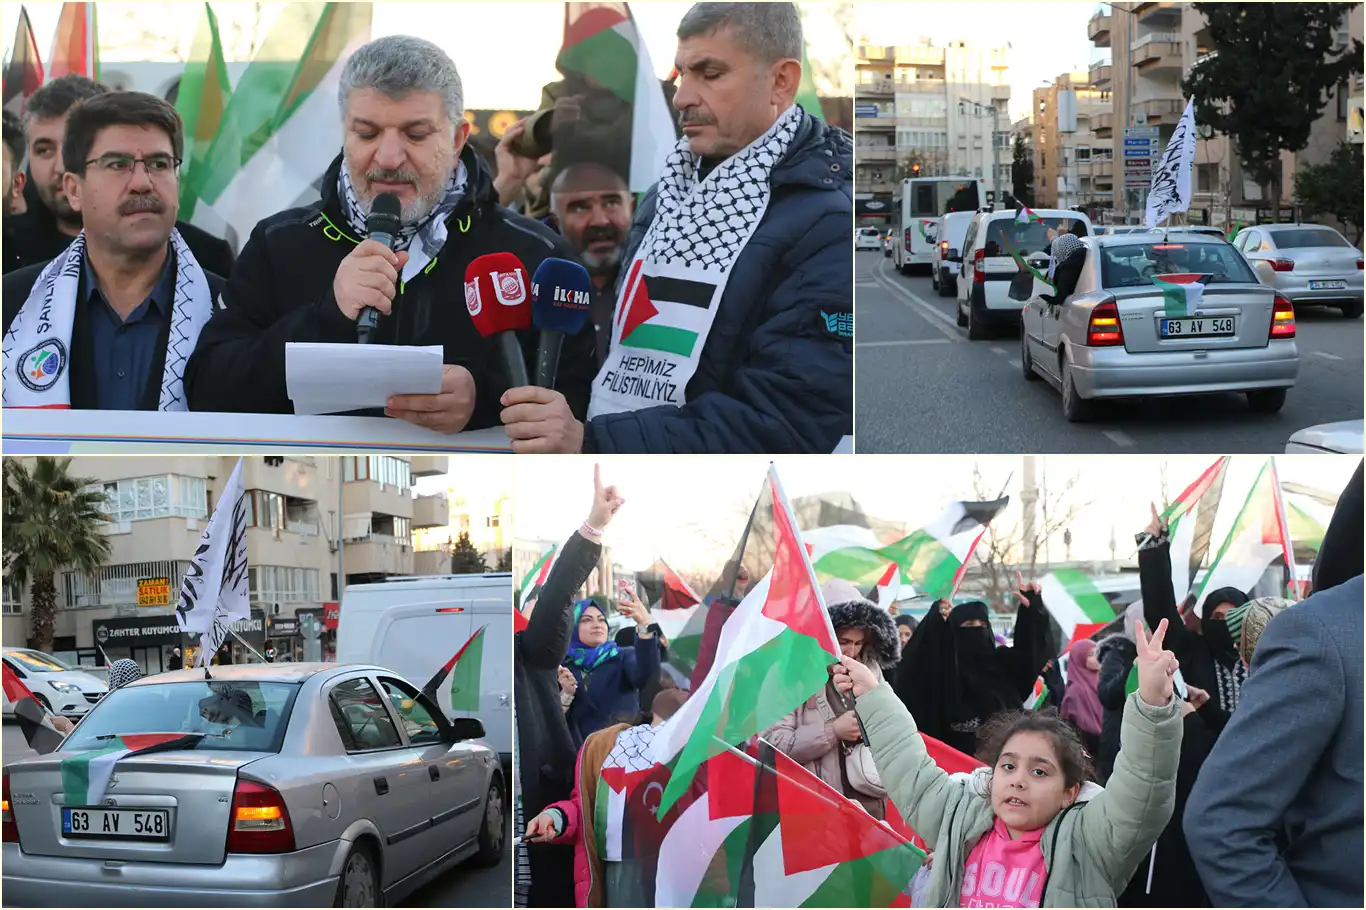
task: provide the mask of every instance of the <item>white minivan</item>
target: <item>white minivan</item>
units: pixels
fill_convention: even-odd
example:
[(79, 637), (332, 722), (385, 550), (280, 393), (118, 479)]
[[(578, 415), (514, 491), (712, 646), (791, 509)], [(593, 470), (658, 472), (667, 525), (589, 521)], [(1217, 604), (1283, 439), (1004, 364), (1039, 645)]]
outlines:
[(1001, 325), (1018, 326), (1023, 303), (1008, 296), (1012, 280), (1021, 270), (1011, 254), (1011, 247), (1034, 268), (1046, 273), (1052, 237), (1080, 223), (1085, 229), (1084, 237), (1093, 233), (1089, 217), (1076, 210), (1039, 209), (1033, 210), (1038, 220), (1017, 223), (1017, 210), (1002, 210), (976, 213), (971, 220), (963, 245), (957, 285), (957, 325), (966, 327), (969, 340), (986, 339), (992, 327)]
[(437, 698), (447, 717), (474, 716), (485, 726), (487, 744), (498, 752), (505, 767), (510, 768), (513, 738), (512, 609), (512, 582), (510, 573), (390, 578), (383, 582), (347, 585), (343, 593), (337, 635), (337, 662), (373, 664), (393, 670), (419, 686), (425, 685), (482, 626), (484, 630), (479, 712), (452, 710), (449, 680), (438, 687)]

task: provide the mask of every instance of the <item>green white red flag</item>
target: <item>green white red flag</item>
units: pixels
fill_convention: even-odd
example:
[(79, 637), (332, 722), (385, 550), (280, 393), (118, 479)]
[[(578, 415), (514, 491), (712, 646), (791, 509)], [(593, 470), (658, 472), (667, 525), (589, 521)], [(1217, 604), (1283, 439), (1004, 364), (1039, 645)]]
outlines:
[(1209, 275), (1183, 274), (1153, 275), (1152, 281), (1162, 293), (1164, 304), (1163, 314), (1168, 317), (1185, 317), (1195, 312), (1200, 305), (1206, 283), (1203, 279), (1209, 279)]
[(232, 93), (216, 17), (209, 3), (205, 3), (203, 19), (196, 33), (180, 84), (175, 106), (184, 124), (184, 142), (183, 163), (180, 175), (180, 220), (191, 221), (198, 198), (194, 188), (208, 176), (203, 173), (209, 166), (209, 148), (217, 134)]
[(176, 733), (162, 733), (124, 734), (113, 738), (106, 748), (76, 753), (60, 762), (65, 807), (98, 805), (103, 798), (115, 766), (122, 759), (139, 755), (190, 747), (203, 738), (203, 734)]
[(1117, 618), (1115, 609), (1085, 573), (1075, 569), (1065, 568), (1049, 573), (1040, 580), (1041, 595), (1047, 610), (1060, 627), (1065, 641), (1064, 651), (1075, 641), (1090, 637)]
[(1168, 523), (1173, 595), (1178, 606), (1183, 604), (1194, 580), (1209, 551), (1214, 521), (1218, 508), (1229, 461), (1228, 456), (1222, 456), (1213, 463), (1161, 513)]
[(659, 600), (651, 609), (651, 614), (668, 643), (669, 663), (683, 673), (690, 675), (697, 662), (705, 620), (706, 610), (696, 592), (661, 559), (660, 563), (664, 566), (664, 578)]
[(40, 87), (44, 80), (43, 67), (27, 11), (21, 6), (16, 33), (10, 56), (3, 75), (3, 108), (22, 118), (28, 97)]
[(556, 557), (558, 550), (558, 545), (554, 545), (545, 552), (537, 562), (524, 576), (521, 583), (518, 605), (524, 607), (527, 601), (535, 589), (544, 584)]
[(1199, 610), (1207, 593), (1223, 587), (1232, 587), (1245, 592), (1254, 587), (1274, 560), (1283, 557), (1288, 570), (1293, 570), (1294, 564), (1287, 524), (1277, 487), (1275, 467), (1269, 458), (1262, 466), (1231, 528), (1198, 588), (1194, 607)]
[(1027, 224), (1033, 222), (1042, 223), (1043, 219), (1027, 206), (1022, 204), (1015, 219), (1015, 224)]
[(97, 19), (97, 4), (93, 2), (64, 2), (62, 7), (54, 37), (46, 74), (47, 81), (71, 74), (82, 75), (97, 82), (100, 78)]

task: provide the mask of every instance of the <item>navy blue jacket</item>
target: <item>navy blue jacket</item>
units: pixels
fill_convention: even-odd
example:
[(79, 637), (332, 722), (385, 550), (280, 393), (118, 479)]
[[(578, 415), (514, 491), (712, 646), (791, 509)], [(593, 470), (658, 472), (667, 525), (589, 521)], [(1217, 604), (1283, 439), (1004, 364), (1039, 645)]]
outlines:
[(576, 667), (569, 667), (579, 684), (575, 698), (567, 714), (567, 720), (577, 748), (592, 733), (618, 722), (634, 723), (640, 714), (638, 691), (660, 673), (659, 637), (655, 635), (648, 638), (637, 637), (634, 647), (620, 649), (619, 656), (586, 673)]
[[(586, 423), (583, 451), (618, 453), (830, 453), (852, 429), (853, 376), (852, 259), (852, 140), (847, 133), (806, 115), (786, 155), (771, 173), (772, 196), (762, 221), (734, 265), (696, 371), (687, 388), (687, 403), (682, 409), (664, 406), (600, 416)], [(623, 261), (631, 262), (656, 212), (656, 189), (650, 189), (638, 208)]]

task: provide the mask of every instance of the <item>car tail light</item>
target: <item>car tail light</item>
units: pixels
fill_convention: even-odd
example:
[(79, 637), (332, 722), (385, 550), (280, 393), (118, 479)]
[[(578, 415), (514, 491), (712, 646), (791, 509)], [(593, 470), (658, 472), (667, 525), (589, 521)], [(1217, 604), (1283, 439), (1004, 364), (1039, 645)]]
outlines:
[(1273, 316), (1270, 332), (1270, 337), (1283, 339), (1294, 338), (1296, 333), (1296, 327), (1293, 303), (1287, 298), (1278, 294), (1274, 297)]
[(1276, 272), (1289, 272), (1293, 271), (1295, 262), (1291, 260), (1273, 259), (1275, 260), (1268, 260), (1272, 270)]
[(0, 840), (6, 842), (19, 843), (19, 837), (17, 826), (12, 809), (9, 770), (4, 770), (3, 775), (3, 783), (2, 806), (0, 810), (3, 820), (3, 836)]
[(973, 283), (985, 283), (984, 255), (984, 248), (980, 248), (974, 252), (973, 261)]
[(945, 256), (948, 250), (948, 241), (940, 241), (940, 247), (941, 257)]
[(1356, 261), (1356, 266), (1359, 270), (1363, 270), (1363, 259), (1359, 258)]
[(1092, 309), (1088, 327), (1086, 345), (1094, 347), (1123, 345), (1122, 327), (1120, 325), (1117, 304), (1111, 300), (1097, 305)]
[(906, 228), (904, 231), (904, 246), (905, 250), (910, 251), (912, 250), (911, 228)]
[(288, 811), (282, 796), (278, 790), (260, 783), (238, 779), (233, 794), (226, 848), (228, 853), (287, 853), (295, 851), (295, 843)]

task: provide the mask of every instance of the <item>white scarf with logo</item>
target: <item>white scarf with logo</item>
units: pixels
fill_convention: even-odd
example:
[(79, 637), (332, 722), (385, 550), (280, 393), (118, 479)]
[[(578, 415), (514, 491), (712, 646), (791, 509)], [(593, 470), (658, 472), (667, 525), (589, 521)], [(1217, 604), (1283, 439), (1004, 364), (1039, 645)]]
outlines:
[[(70, 408), (70, 348), (86, 251), (84, 231), (42, 271), (4, 338), (0, 374), (0, 389), (5, 407), (46, 408)], [(158, 406), (159, 411), (188, 411), (183, 382), (184, 368), (194, 348), (200, 332), (212, 314), (213, 305), (206, 276), (177, 231), (173, 230), (169, 238), (176, 268), (169, 334)]]
[(787, 152), (804, 118), (800, 107), (793, 105), (761, 136), (698, 180), (700, 161), (691, 151), (686, 137), (680, 140), (669, 156), (657, 188), (657, 206), (653, 220), (625, 275), (615, 310), (611, 350), (593, 385), (588, 417), (658, 406), (679, 407), (686, 403), (686, 388), (695, 372), (734, 265), (763, 218), (771, 197), (770, 173)]

